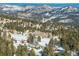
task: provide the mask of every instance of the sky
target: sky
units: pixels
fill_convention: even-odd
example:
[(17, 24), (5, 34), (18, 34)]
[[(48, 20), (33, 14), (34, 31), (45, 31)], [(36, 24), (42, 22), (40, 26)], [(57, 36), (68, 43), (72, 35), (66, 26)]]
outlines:
[(57, 7), (64, 7), (68, 6), (79, 7), (79, 3), (0, 3), (0, 5), (12, 5), (16, 6), (14, 5), (19, 6), (41, 6), (45, 5)]
[(0, 3), (78, 3), (79, 1), (79, 0), (0, 0)]
[[(30, 3), (30, 4), (26, 4), (27, 5), (33, 6), (34, 5), (34, 6), (40, 6), (40, 5), (44, 5), (44, 3), (51, 3), (46, 5), (50, 5), (50, 6), (58, 6), (59, 7), (61, 6), (61, 7), (65, 7), (65, 6), (76, 6), (76, 7), (79, 7), (79, 3), (78, 2), (79, 2), (79, 0), (0, 0), (0, 3), (11, 3), (11, 4), (14, 3), (15, 4), (15, 3)], [(20, 4), (20, 6), (22, 6), (25, 5), (25, 4)], [(33, 3), (37, 3), (37, 4), (33, 4)], [(38, 3), (41, 3), (41, 4), (38, 4)], [(74, 3), (74, 4), (71, 4), (71, 3)], [(58, 3), (59, 3), (59, 4)], [(69, 4), (68, 4), (69, 3)], [(0, 4), (1, 5), (1, 4)]]

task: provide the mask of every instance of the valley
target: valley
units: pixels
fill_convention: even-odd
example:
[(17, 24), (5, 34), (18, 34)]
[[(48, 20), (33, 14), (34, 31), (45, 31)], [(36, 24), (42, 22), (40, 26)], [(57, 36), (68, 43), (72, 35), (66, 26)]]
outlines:
[(79, 15), (78, 17), (79, 13), (79, 8), (77, 7), (70, 6), (64, 7), (54, 7), (46, 5), (38, 6), (27, 6), (21, 7), (23, 6), (16, 6), (10, 5), (4, 4), (6, 5), (1, 5), (0, 8), (0, 56), (78, 56), (79, 54)]

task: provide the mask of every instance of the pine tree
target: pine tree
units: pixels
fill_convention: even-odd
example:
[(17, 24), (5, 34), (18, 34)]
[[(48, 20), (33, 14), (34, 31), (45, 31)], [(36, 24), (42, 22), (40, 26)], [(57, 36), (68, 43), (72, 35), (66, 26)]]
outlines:
[(53, 47), (45, 47), (43, 52), (42, 55), (45, 56), (53, 56), (54, 54)]
[(29, 34), (29, 37), (27, 41), (32, 44), (33, 44), (34, 40), (34, 36), (31, 34)]
[(35, 56), (35, 52), (34, 49), (31, 49), (31, 50), (28, 55), (31, 56)]
[(50, 41), (48, 45), (48, 46), (53, 47), (54, 45), (53, 39), (50, 39)]
[(29, 51), (28, 50), (26, 45), (19, 45), (16, 50), (16, 55), (19, 56), (27, 56)]
[(12, 42), (4, 39), (3, 40), (0, 36), (0, 55), (5, 56), (13, 56), (14, 54), (14, 47)]
[(53, 39), (51, 39), (47, 47), (45, 47), (43, 52), (43, 56), (53, 56), (54, 55), (54, 51), (53, 50), (54, 44)]
[(41, 42), (41, 38), (42, 37), (38, 36), (38, 41)]

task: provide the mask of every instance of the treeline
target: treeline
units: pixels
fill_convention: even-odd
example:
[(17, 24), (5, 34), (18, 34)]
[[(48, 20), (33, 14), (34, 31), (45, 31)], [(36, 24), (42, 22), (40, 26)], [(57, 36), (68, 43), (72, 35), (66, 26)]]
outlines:
[[(56, 40), (55, 42), (52, 37), (52, 39), (51, 39), (48, 45), (44, 48), (43, 52), (41, 52), (42, 56), (62, 56), (60, 55), (66, 56), (70, 56), (72, 51), (74, 52), (74, 50), (76, 54), (79, 55), (79, 30), (75, 29), (70, 29), (66, 30), (62, 29), (59, 33), (61, 34), (59, 35), (63, 35), (59, 38), (60, 40), (60, 42), (58, 42), (58, 45)], [(34, 49), (30, 50), (28, 50), (27, 45), (19, 45), (16, 50), (16, 48), (15, 48), (13, 44), (13, 40), (9, 40), (3, 39), (1, 36), (0, 39), (0, 55), (5, 56), (11, 56), (15, 55), (20, 56), (35, 56), (35, 52)], [(54, 49), (53, 51), (55, 45), (56, 45), (63, 47), (65, 50), (62, 54), (61, 52), (59, 53), (54, 53)], [(30, 35), (29, 39), (28, 39), (30, 44), (32, 44), (34, 40), (33, 41), (34, 38), (35, 37)], [(39, 40), (40, 42), (40, 38), (38, 38)], [(54, 35), (53, 32), (52, 35)]]

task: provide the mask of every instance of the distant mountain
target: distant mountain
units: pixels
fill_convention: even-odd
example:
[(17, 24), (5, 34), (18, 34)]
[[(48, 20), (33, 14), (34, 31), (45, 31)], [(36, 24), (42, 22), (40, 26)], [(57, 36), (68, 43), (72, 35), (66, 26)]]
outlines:
[(48, 5), (37, 5), (39, 6), (31, 5), (21, 6), (17, 5), (13, 5), (7, 4), (9, 5), (6, 4), (2, 4), (4, 5), (0, 5), (0, 14), (9, 15), (13, 15), (15, 18), (17, 14), (18, 19), (19, 18), (28, 19), (40, 21), (45, 22), (49, 21), (53, 21), (63, 23), (73, 23), (71, 22), (75, 23), (79, 23), (79, 8), (74, 6), (73, 8), (72, 4), (70, 7), (69, 5), (62, 7), (61, 5), (60, 7), (56, 6), (52, 6), (47, 4)]
[(66, 12), (78, 12), (78, 8), (70, 6), (66, 7), (65, 7), (61, 9), (61, 11)]

